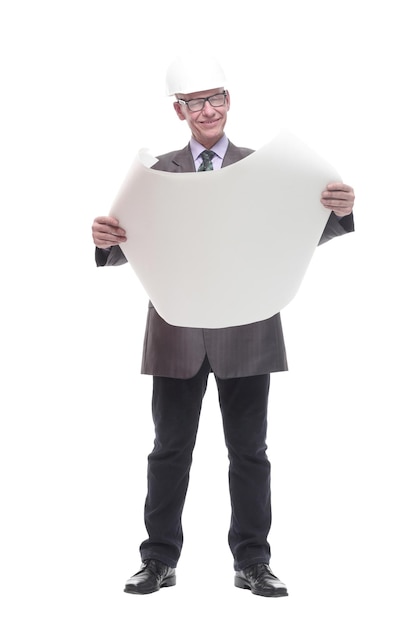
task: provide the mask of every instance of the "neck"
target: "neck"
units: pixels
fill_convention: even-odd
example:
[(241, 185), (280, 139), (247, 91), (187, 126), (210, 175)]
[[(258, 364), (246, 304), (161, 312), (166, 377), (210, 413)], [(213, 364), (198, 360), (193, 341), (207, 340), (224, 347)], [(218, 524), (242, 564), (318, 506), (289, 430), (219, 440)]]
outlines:
[(205, 140), (203, 144), (198, 138), (193, 135), (195, 140), (206, 149), (210, 149), (224, 136), (224, 132), (223, 134), (211, 140)]

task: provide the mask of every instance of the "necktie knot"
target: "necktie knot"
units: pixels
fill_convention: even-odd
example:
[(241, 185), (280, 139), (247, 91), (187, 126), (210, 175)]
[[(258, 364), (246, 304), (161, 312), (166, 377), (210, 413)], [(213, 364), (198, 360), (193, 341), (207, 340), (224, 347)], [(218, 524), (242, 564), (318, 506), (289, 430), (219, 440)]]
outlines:
[(213, 156), (214, 158), (215, 152), (211, 150), (204, 150), (199, 156), (202, 158), (202, 162), (199, 168), (198, 167), (198, 171), (204, 171), (213, 170), (213, 165), (212, 160)]

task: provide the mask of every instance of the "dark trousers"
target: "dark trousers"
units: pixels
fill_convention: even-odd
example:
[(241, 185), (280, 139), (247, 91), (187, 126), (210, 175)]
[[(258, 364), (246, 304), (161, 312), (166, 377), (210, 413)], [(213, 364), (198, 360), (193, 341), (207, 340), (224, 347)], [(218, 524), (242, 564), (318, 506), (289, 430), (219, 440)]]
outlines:
[[(149, 537), (140, 546), (142, 559), (157, 559), (174, 568), (180, 556), (183, 540), (181, 518), (189, 480), (189, 474), (198, 427), (202, 401), (206, 390), (210, 366), (206, 359), (197, 375), (190, 379), (177, 379), (154, 376), (152, 405), (155, 430), (154, 448), (148, 458), (148, 492), (145, 504), (145, 523)], [(229, 458), (229, 482), (232, 514), (229, 535), (229, 543), (234, 559), (234, 568), (238, 570), (256, 563), (270, 563), (270, 549), (267, 538), (271, 523), (270, 466), (266, 453), (267, 409), (270, 376), (266, 375), (229, 379), (216, 378), (226, 444)]]

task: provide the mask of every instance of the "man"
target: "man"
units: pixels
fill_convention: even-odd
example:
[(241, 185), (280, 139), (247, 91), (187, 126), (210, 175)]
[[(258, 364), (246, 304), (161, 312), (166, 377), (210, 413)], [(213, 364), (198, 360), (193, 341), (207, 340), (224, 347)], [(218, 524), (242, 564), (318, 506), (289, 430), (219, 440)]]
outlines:
[[(268, 320), (231, 328), (207, 329), (175, 327), (165, 322), (150, 303), (144, 343), (142, 373), (153, 375), (152, 411), (155, 428), (155, 446), (148, 458), (148, 492), (145, 504), (145, 522), (149, 537), (141, 544), (142, 568), (126, 582), (125, 592), (143, 594), (176, 584), (175, 570), (181, 551), (183, 539), (181, 517), (187, 489), (193, 449), (195, 444), (201, 407), (210, 371), (215, 375), (230, 465), (229, 476), (232, 515), (229, 533), (229, 543), (234, 559), (235, 585), (259, 595), (276, 597), (288, 595), (286, 587), (269, 568), (270, 548), (267, 539), (271, 523), (270, 466), (266, 453), (267, 410), (270, 373), (288, 369), (279, 312)], [(168, 95), (175, 95), (174, 109), (179, 119), (187, 122), (191, 132), (191, 141), (184, 149), (161, 156), (153, 168), (171, 172), (190, 172), (224, 167), (246, 157), (252, 150), (234, 146), (223, 134), (231, 101), (222, 70), (214, 60), (199, 61), (197, 70), (194, 62), (178, 58), (170, 67), (167, 76)], [(320, 201), (331, 213), (320, 243), (354, 230), (352, 213), (354, 194), (350, 186), (337, 182), (326, 186)], [(114, 217), (97, 217), (92, 226), (97, 265), (118, 265), (127, 261), (118, 245), (126, 241), (126, 233)]]

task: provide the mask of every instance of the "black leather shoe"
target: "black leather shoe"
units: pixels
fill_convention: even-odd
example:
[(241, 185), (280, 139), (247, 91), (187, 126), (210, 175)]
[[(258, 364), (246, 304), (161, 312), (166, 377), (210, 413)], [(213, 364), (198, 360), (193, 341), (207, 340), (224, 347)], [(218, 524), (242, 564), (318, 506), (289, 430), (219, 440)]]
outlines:
[(256, 564), (236, 572), (235, 577), (235, 586), (244, 589), (250, 589), (253, 594), (269, 597), (276, 597), (287, 596), (288, 594), (286, 586), (273, 574), (268, 564)]
[(140, 570), (127, 581), (125, 587), (124, 591), (128, 593), (141, 594), (149, 594), (157, 591), (162, 587), (174, 586), (176, 582), (175, 570), (158, 560), (150, 559), (144, 561)]

